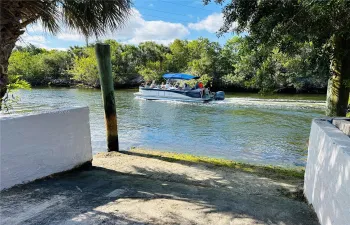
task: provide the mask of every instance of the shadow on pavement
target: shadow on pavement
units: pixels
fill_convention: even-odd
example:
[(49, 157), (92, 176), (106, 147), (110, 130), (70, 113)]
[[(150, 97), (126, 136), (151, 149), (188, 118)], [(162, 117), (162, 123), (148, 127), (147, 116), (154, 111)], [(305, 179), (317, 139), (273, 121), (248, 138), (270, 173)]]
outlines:
[[(306, 203), (301, 202), (281, 196), (246, 193), (232, 189), (217, 188), (212, 186), (206, 186), (196, 185), (185, 175), (155, 171), (147, 168), (139, 167), (133, 168), (140, 174), (148, 173), (147, 177), (135, 174), (128, 174), (100, 167), (92, 167), (91, 169), (66, 173), (47, 179), (40, 180), (1, 192), (1, 224), (148, 224), (275, 224), (298, 225), (305, 224), (309, 225), (318, 224), (316, 216)], [(179, 176), (177, 180), (185, 182), (176, 182), (156, 179), (160, 177), (171, 177)]]

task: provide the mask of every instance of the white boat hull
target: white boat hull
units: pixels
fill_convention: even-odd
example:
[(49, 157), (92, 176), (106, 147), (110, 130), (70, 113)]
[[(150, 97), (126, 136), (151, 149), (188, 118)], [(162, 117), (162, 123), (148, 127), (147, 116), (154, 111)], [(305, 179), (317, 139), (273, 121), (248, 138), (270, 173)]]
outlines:
[(172, 90), (154, 89), (146, 88), (141, 88), (140, 87), (139, 92), (133, 94), (138, 97), (149, 100), (168, 100), (175, 101), (196, 102), (207, 102), (213, 100), (213, 97), (209, 96), (201, 97), (200, 92), (201, 91), (191, 90), (188, 91)]

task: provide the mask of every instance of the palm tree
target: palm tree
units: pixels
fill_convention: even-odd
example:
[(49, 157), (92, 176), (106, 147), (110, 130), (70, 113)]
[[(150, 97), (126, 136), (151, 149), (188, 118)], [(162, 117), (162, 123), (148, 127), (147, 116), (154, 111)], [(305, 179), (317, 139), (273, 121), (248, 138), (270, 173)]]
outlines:
[(129, 14), (131, 7), (131, 0), (1, 0), (0, 3), (0, 111), (1, 109), (1, 100), (7, 91), (8, 78), (7, 74), (8, 68), (8, 61), (16, 42), (25, 31), (25, 29), (28, 25), (39, 21), (47, 31), (55, 34), (60, 30), (60, 26), (64, 25), (71, 29), (76, 30), (87, 37), (94, 35), (98, 36), (109, 30), (113, 30), (119, 27), (126, 19)]

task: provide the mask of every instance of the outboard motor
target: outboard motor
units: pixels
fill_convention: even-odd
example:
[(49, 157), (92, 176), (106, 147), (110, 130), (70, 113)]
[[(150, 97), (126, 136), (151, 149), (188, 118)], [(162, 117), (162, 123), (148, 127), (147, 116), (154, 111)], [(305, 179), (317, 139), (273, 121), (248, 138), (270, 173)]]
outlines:
[(214, 99), (217, 100), (224, 100), (225, 98), (225, 93), (223, 91), (219, 91), (215, 93)]

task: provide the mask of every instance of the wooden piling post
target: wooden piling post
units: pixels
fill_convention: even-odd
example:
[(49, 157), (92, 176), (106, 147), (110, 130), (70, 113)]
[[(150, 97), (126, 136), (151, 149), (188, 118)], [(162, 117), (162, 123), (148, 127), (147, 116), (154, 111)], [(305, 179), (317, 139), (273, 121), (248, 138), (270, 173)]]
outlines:
[(96, 43), (95, 50), (98, 63), (98, 67), (100, 78), (100, 82), (105, 114), (105, 119), (107, 135), (107, 141), (108, 151), (119, 151), (118, 134), (117, 121), (115, 100), (114, 91), (114, 84), (112, 76), (112, 71), (110, 51), (110, 47), (108, 44)]

